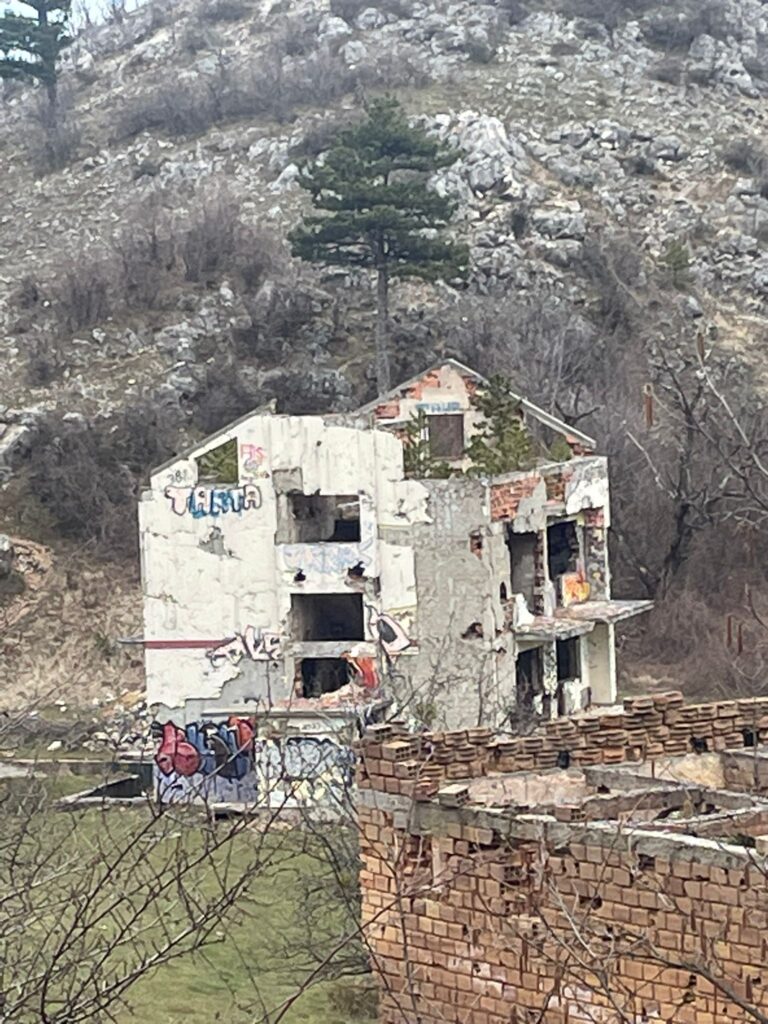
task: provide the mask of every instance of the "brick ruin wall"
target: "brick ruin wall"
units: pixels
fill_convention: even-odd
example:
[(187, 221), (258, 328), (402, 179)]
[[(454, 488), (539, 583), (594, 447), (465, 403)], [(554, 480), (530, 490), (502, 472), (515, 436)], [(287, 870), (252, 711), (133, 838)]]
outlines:
[(643, 762), (695, 752), (734, 750), (768, 742), (768, 697), (687, 705), (679, 691), (625, 699), (622, 712), (593, 710), (572, 718), (559, 718), (545, 724), (528, 736), (498, 736), (486, 728), (409, 735), (395, 723), (370, 727), (360, 748), (357, 778), (358, 786), (419, 799), (434, 796), (442, 783), (451, 780), (482, 777), (491, 772), (511, 772)]
[[(768, 698), (684, 706), (679, 693), (627, 700), (622, 714), (588, 714), (567, 722), (555, 721), (528, 737), (496, 739), (485, 729), (408, 737), (393, 726), (374, 727), (360, 744), (358, 770), (362, 860), (363, 921), (381, 994), (381, 1024), (582, 1024), (653, 1024), (725, 1024), (759, 1019), (746, 1008), (753, 1004), (768, 1016), (768, 890), (764, 857), (744, 846), (668, 832), (623, 830), (615, 821), (574, 822), (466, 805), (457, 781), (493, 773), (548, 769), (568, 761), (572, 766), (617, 765), (691, 753), (759, 746), (768, 740)], [(766, 831), (765, 810), (754, 819), (751, 835)], [(458, 791), (454, 801), (435, 799), (439, 788)]]

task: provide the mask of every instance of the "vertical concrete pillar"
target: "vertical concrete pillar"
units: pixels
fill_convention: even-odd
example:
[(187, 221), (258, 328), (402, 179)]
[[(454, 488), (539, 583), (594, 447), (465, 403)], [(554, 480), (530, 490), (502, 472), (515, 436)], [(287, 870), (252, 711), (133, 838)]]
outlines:
[(588, 684), (591, 689), (592, 704), (615, 704), (617, 694), (614, 626), (609, 624), (597, 623), (594, 629), (586, 638), (586, 646), (588, 677)]

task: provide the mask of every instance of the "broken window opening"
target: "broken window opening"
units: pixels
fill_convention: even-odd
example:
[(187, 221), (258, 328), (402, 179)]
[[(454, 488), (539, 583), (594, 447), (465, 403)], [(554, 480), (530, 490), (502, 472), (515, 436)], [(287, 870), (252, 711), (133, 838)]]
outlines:
[(516, 668), (517, 707), (518, 716), (524, 719), (535, 714), (534, 698), (541, 693), (543, 689), (542, 680), (543, 676), (542, 667), (541, 648), (533, 648), (520, 652), (517, 657)]
[(461, 635), (462, 639), (474, 639), (483, 638), (484, 634), (483, 628), (481, 623), (476, 621), (470, 624), (470, 625)]
[(572, 521), (562, 521), (549, 526), (547, 532), (548, 560), (549, 577), (552, 582), (564, 574), (577, 571), (580, 564), (580, 546), (576, 524)]
[(558, 681), (581, 679), (580, 646), (578, 637), (565, 640), (556, 641), (557, 675)]
[(536, 552), (537, 535), (533, 532), (521, 533), (515, 533), (508, 529), (506, 539), (507, 546), (510, 554), (510, 569), (512, 594), (521, 593), (525, 599), (529, 611), (533, 612), (535, 608)]
[(363, 596), (359, 593), (329, 594), (316, 594), (296, 593), (291, 595), (292, 635), (298, 642), (346, 640), (364, 640), (364, 623)]
[(199, 456), (196, 460), (199, 484), (226, 484), (235, 485), (239, 483), (238, 452), (237, 440), (233, 438)]
[(464, 416), (460, 414), (427, 415), (428, 436), (430, 453), (433, 457), (452, 460), (462, 458), (465, 448), (464, 425)]
[(285, 496), (287, 500), (287, 509), (283, 504), (283, 512), (278, 529), (278, 543), (358, 543), (361, 538), (359, 497), (355, 495), (337, 495), (305, 494), (294, 492)]
[(347, 661), (341, 658), (305, 658), (300, 661), (301, 694), (304, 698), (315, 698), (338, 690), (349, 682), (350, 668)]

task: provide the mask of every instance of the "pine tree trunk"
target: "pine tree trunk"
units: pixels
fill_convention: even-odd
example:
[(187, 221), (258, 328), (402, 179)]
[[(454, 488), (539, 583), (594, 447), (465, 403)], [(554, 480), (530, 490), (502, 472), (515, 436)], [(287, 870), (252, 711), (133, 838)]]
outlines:
[(376, 378), (378, 395), (381, 395), (389, 391), (391, 386), (388, 347), (389, 323), (389, 290), (388, 271), (386, 266), (379, 264), (377, 271), (377, 316), (375, 340), (376, 356)]

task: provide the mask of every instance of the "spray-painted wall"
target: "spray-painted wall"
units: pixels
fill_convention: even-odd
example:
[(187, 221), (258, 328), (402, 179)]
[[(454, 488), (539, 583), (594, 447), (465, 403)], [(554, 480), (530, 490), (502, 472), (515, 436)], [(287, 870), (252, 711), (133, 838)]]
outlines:
[(350, 737), (341, 730), (329, 729), (324, 733), (258, 736), (253, 719), (232, 717), (225, 721), (188, 722), (183, 728), (170, 721), (162, 726), (154, 759), (155, 794), (160, 803), (198, 802), (210, 804), (233, 803), (277, 809), (320, 808), (326, 813), (344, 814), (349, 812), (354, 775), (354, 756)]
[[(301, 658), (353, 658), (363, 687), (394, 697), (405, 714), (438, 727), (504, 726), (515, 705), (517, 644), (509, 533), (536, 534), (534, 592), (544, 601), (547, 525), (558, 518), (574, 518), (585, 533), (582, 593), (610, 597), (605, 535), (608, 510), (607, 464), (601, 457), (583, 457), (493, 479), (404, 480), (402, 443), (394, 433), (373, 428), (370, 414), (342, 418), (298, 417), (252, 414), (156, 471), (140, 503), (147, 697), (159, 721), (187, 725), (245, 705), (261, 712), (293, 701)], [(355, 496), (359, 501), (359, 541), (301, 543), (286, 525), (287, 495)], [(354, 595), (361, 598), (365, 626), (360, 640), (309, 643), (299, 637), (301, 595)], [(450, 366), (434, 372), (398, 399), (397, 418), (415, 413), (426, 404), (431, 412), (457, 409), (471, 417), (470, 397), (476, 382)], [(200, 481), (198, 459), (228, 441), (237, 444), (237, 480), (228, 485)], [(615, 677), (612, 653), (593, 643), (582, 663), (606, 693)], [(545, 679), (552, 685), (554, 638), (545, 653)], [(374, 422), (384, 423), (386, 410), (377, 406)]]
[[(202, 707), (248, 699), (268, 705), (291, 696), (293, 680), (290, 622), (292, 593), (350, 592), (349, 568), (361, 566), (365, 577), (379, 580), (367, 595), (366, 640), (376, 641), (376, 613), (416, 608), (416, 589), (413, 550), (399, 542), (416, 524), (427, 521), (426, 492), (419, 483), (403, 480), (401, 443), (387, 432), (329, 424), (321, 418), (253, 415), (156, 472), (140, 503), (147, 699), (161, 714), (181, 721), (198, 716)], [(294, 471), (304, 493), (360, 495), (360, 542), (353, 544), (277, 545), (278, 501), (275, 480)], [(198, 485), (198, 457), (233, 437), (238, 444), (239, 478), (237, 485)], [(186, 708), (189, 697), (198, 703)]]

